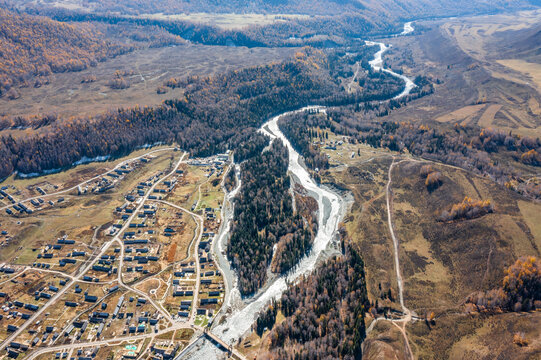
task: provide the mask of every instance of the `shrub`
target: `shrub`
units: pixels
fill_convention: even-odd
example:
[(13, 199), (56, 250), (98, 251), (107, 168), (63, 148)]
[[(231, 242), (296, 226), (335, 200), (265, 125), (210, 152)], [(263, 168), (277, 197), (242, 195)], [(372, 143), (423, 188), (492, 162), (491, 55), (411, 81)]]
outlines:
[(7, 91), (6, 95), (9, 100), (15, 100), (19, 98), (20, 98), (20, 94), (16, 89), (12, 88), (11, 89)]
[(521, 347), (528, 346), (528, 342), (525, 338), (524, 333), (515, 333), (513, 339), (513, 343)]
[(432, 165), (423, 165), (420, 169), (420, 176), (424, 178), (434, 171)]
[(110, 88), (115, 89), (125, 89), (130, 87), (129, 81), (125, 80), (123, 76), (129, 74), (126, 72), (121, 72), (117, 70), (114, 75), (114, 77), (108, 84)]
[(429, 191), (435, 190), (437, 188), (442, 184), (442, 176), (440, 172), (435, 171), (428, 174), (425, 181), (425, 185)]
[(96, 76), (92, 75), (87, 75), (82, 78), (81, 83), (91, 83), (97, 81), (97, 80)]

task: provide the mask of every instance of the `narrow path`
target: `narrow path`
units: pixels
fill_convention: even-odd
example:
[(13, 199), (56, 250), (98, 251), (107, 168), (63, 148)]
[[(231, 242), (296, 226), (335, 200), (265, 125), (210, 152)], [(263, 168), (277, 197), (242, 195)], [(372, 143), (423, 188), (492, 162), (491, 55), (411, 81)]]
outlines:
[(347, 88), (347, 92), (350, 93), (352, 92), (352, 87), (355, 82), (357, 78), (361, 67), (360, 66), (359, 62), (356, 62), (355, 67), (356, 65), (356, 68), (354, 74), (354, 75), (351, 80), (348, 84)]

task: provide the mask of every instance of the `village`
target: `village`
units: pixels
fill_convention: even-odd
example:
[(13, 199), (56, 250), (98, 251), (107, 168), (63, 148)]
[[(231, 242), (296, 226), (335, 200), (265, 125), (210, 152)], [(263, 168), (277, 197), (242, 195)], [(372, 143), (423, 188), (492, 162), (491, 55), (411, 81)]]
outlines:
[[(63, 350), (39, 358), (94, 358), (106, 349), (124, 358), (135, 358), (144, 353), (163, 359), (170, 359), (185, 346), (194, 333), (210, 325), (225, 299), (223, 276), (214, 261), (211, 246), (220, 227), (220, 213), (223, 200), (222, 179), (231, 159), (228, 153), (202, 159), (191, 159), (174, 148), (169, 158), (164, 155), (148, 155), (124, 161), (105, 173), (69, 187), (65, 184), (4, 188), (1, 193), (5, 214), (0, 218), (3, 246), (10, 246), (10, 239), (17, 235), (10, 226), (4, 227), (6, 216), (20, 226), (40, 213), (49, 214), (59, 210), (57, 204), (69, 199), (67, 206), (77, 206), (80, 200), (107, 195), (116, 189), (119, 195), (114, 207), (109, 209), (108, 221), (83, 233), (83, 237), (78, 236), (76, 231), (40, 241), (29, 251), (0, 266), (0, 299), (2, 306), (0, 317), (0, 338), (5, 355), (11, 358), (22, 358), (37, 349), (66, 346)], [(89, 348), (84, 344), (126, 338), (131, 336), (143, 336), (142, 340), (133, 345)], [(6, 201), (11, 198), (17, 203), (11, 205)], [(161, 166), (144, 167), (154, 162)]]

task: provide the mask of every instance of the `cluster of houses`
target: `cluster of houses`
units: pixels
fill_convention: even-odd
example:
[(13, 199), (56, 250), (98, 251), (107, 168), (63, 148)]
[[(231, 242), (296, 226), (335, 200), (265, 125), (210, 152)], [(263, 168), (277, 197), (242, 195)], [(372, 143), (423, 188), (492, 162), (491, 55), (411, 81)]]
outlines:
[[(127, 296), (123, 294), (118, 299), (113, 308), (103, 299), (85, 292), (82, 296), (80, 303), (72, 301), (66, 301), (64, 306), (69, 307), (77, 307), (84, 303), (88, 303), (92, 304), (99, 303), (99, 306), (94, 307), (93, 311), (85, 313), (85, 316), (88, 316), (87, 320), (78, 319), (69, 325), (64, 332), (64, 337), (72, 336), (79, 340), (89, 325), (95, 332), (95, 338), (101, 339), (104, 329), (112, 325), (114, 320), (120, 320), (124, 321), (123, 335), (129, 334), (144, 333), (153, 327), (155, 329), (161, 317), (156, 310), (152, 313), (145, 311), (127, 311), (129, 304), (134, 303), (136, 309), (147, 304), (147, 300), (141, 297)], [(107, 294), (110, 294), (118, 290), (118, 286), (114, 286), (109, 289)], [(76, 293), (82, 293), (80, 286), (75, 288)]]
[(143, 211), (138, 214), (137, 220), (129, 224), (128, 228), (122, 235), (122, 240), (125, 246), (124, 255), (123, 260), (126, 266), (125, 273), (130, 273), (135, 272), (145, 274), (149, 273), (145, 266), (150, 263), (159, 261), (159, 252), (161, 247), (151, 246), (151, 241), (150, 237), (156, 233), (153, 229), (146, 230), (149, 220), (155, 216), (156, 210), (155, 206), (145, 204)]
[(195, 288), (193, 281), (187, 282), (183, 280), (189, 279), (192, 280), (196, 272), (196, 265), (195, 261), (181, 263), (179, 270), (174, 272), (174, 277), (172, 281), (173, 287), (172, 294), (174, 298), (181, 298), (179, 310), (177, 314), (178, 318), (188, 318), (191, 310), (192, 306), (197, 306), (195, 314), (202, 315), (212, 316), (213, 312), (218, 304), (221, 296), (223, 296), (223, 284), (214, 282), (213, 279), (219, 274), (212, 260), (210, 249), (214, 233), (210, 232), (205, 232), (202, 239), (199, 243), (198, 253), (200, 266), (199, 304), (192, 304)]
[[(108, 234), (112, 236), (116, 235), (118, 231), (122, 228), (123, 222), (129, 219), (136, 210), (138, 204), (140, 204), (149, 188), (153, 186), (161, 177), (163, 174), (163, 170), (145, 180), (140, 182), (139, 182), (135, 188), (130, 191), (125, 197), (126, 201), (123, 205), (116, 208), (115, 210), (115, 214), (120, 216), (120, 220), (108, 229)], [(168, 193), (172, 191), (178, 182), (178, 177), (174, 177), (170, 180), (167, 180), (155, 188), (154, 187), (153, 193), (148, 196), (149, 200), (162, 200), (162, 193)], [(145, 204), (143, 211), (137, 214), (137, 222), (134, 222), (129, 225), (130, 229), (147, 227), (146, 219), (155, 215), (157, 206)], [(178, 170), (177, 173), (182, 177), (182, 170)]]
[(178, 180), (176, 176), (172, 176), (171, 180), (166, 180), (161, 183), (155, 188), (153, 189), (153, 193), (156, 194), (162, 194), (171, 193), (174, 189), (178, 182)]
[(48, 200), (46, 203), (42, 198), (33, 199), (28, 202), (31, 204), (20, 202), (16, 203), (10, 208), (6, 208), (5, 211), (8, 215), (27, 214), (29, 215), (38, 210), (43, 209), (43, 207), (48, 205), (52, 207), (56, 204), (61, 203), (64, 201), (64, 197), (59, 197), (56, 201), (56, 203), (52, 200)]
[[(9, 233), (8, 230), (0, 230), (0, 247), (3, 247), (9, 245), (11, 241), (12, 237)], [(0, 225), (1, 227), (1, 223)]]
[(163, 341), (154, 344), (150, 347), (150, 351), (152, 354), (154, 359), (170, 360), (174, 358), (180, 347), (180, 344), (168, 341)]
[[(0, 325), (4, 327), (8, 334), (17, 331), (21, 323), (20, 320), (24, 323), (30, 319), (35, 312), (39, 310), (40, 306), (32, 303), (15, 300), (10, 299), (10, 295), (0, 291), (0, 298), (5, 301), (1, 308), (3, 313), (0, 316), (0, 324), (4, 321), (9, 323)], [(7, 346), (8, 356), (12, 358), (17, 358), (20, 353), (27, 351), (30, 346), (35, 346), (40, 342), (45, 343), (48, 341), (53, 341), (57, 339), (59, 335), (54, 326), (40, 327), (40, 321), (37, 321), (34, 326), (41, 331), (31, 329), (27, 332), (34, 337), (29, 344), (23, 344), (16, 342), (12, 342)], [(37, 302), (41, 300), (48, 301), (59, 291), (61, 287), (67, 284), (68, 280), (60, 280), (60, 285), (58, 286), (52, 284), (44, 285), (34, 291), (34, 300)]]
[[(190, 277), (196, 273), (195, 262), (191, 261), (192, 262), (185, 262), (180, 264), (180, 271), (174, 271), (173, 288), (172, 294), (174, 298), (183, 298), (180, 302), (180, 306), (177, 315), (180, 318), (188, 318), (192, 307), (192, 299), (194, 295), (195, 287), (192, 281), (187, 285), (186, 283), (182, 282), (182, 280)], [(174, 279), (179, 278), (181, 279)]]
[(9, 194), (5, 191), (9, 188), (7, 186), (3, 186), (0, 190), (0, 200), (2, 200), (6, 199), (12, 204), (16, 204), (16, 200), (14, 199), (12, 195)]
[(67, 238), (67, 234), (62, 237), (57, 239), (56, 244), (48, 244), (43, 247), (36, 256), (37, 260), (33, 263), (33, 267), (45, 269), (49, 269), (52, 264), (50, 260), (53, 259), (58, 259), (58, 266), (63, 267), (69, 264), (76, 264), (82, 257), (83, 261), (87, 257), (87, 253), (84, 251), (73, 249), (73, 245), (75, 245), (76, 241)]
[(138, 160), (133, 160), (127, 163), (123, 164), (119, 166), (95, 180), (86, 184), (78, 186), (78, 194), (81, 195), (89, 193), (102, 193), (116, 186), (120, 181), (124, 179), (126, 175), (132, 172), (137, 169), (141, 165), (147, 163), (151, 161), (152, 157), (145, 157)]
[(208, 158), (202, 159), (193, 159), (188, 162), (188, 164), (195, 166), (203, 167), (207, 167), (208, 169), (206, 176), (211, 177), (215, 172), (217, 176), (221, 176), (224, 170), (224, 165), (229, 159), (229, 151), (225, 154), (219, 154)]
[[(12, 206), (5, 209), (6, 214), (14, 216), (19, 214), (22, 215), (26, 214), (30, 215), (35, 211), (42, 209), (47, 206), (55, 206), (56, 203), (60, 203), (64, 201), (64, 197), (60, 197), (55, 200), (45, 200), (39, 196), (33, 198), (28, 201), (18, 201), (11, 195), (7, 192), (8, 186), (3, 186), (0, 190), (0, 200), (8, 201)], [(46, 192), (40, 187), (36, 187), (37, 192), (42, 195), (46, 195)]]

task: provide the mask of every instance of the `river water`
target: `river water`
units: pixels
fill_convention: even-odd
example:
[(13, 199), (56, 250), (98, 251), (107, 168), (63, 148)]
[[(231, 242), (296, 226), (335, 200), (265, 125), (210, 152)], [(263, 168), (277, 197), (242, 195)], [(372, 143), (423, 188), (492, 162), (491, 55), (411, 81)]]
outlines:
[(368, 41), (364, 42), (370, 46), (379, 46), (380, 50), (376, 53), (373, 60), (369, 62), (369, 63), (375, 71), (383, 71), (401, 79), (405, 82), (405, 87), (403, 91), (399, 94), (392, 99), (398, 99), (403, 97), (409, 94), (413, 88), (417, 87), (416, 86), (413, 81), (409, 78), (405, 76), (392, 71), (383, 67), (383, 60), (382, 55), (391, 47), (383, 43)]
[(411, 33), (413, 33), (414, 29), (412, 25), (412, 22), (408, 22), (404, 24), (404, 28), (402, 32), (399, 34), (402, 36), (407, 35)]
[[(337, 236), (338, 225), (345, 214), (347, 206), (345, 199), (332, 190), (317, 185), (303, 165), (300, 154), (293, 148), (278, 126), (279, 119), (294, 112), (288, 112), (270, 119), (259, 130), (273, 139), (280, 139), (289, 150), (289, 172), (296, 182), (303, 186), (318, 203), (318, 231), (312, 249), (308, 255), (303, 258), (293, 272), (285, 276), (275, 277), (259, 292), (251, 298), (242, 300), (236, 282), (236, 277), (225, 255), (230, 227), (233, 215), (232, 201), (240, 188), (240, 181), (236, 167), (238, 184), (236, 188), (226, 195), (223, 208), (222, 228), (213, 246), (214, 256), (224, 275), (224, 280), (226, 284), (226, 295), (222, 309), (215, 319), (224, 315), (224, 321), (213, 326), (211, 331), (227, 343), (234, 344), (251, 329), (258, 313), (273, 299), (278, 299), (287, 288), (287, 284), (295, 283), (301, 276), (311, 273), (329, 245)], [(202, 339), (191, 347), (189, 351), (182, 354), (184, 359), (223, 359), (225, 354), (207, 340)], [(382, 56), (389, 47), (382, 43), (367, 42), (367, 45), (379, 45), (380, 49), (369, 64), (377, 71), (382, 70), (405, 81), (405, 88), (395, 99), (408, 95), (415, 86), (411, 79), (384, 68)], [(312, 106), (293, 111), (298, 112), (314, 110), (325, 112), (325, 108), (320, 106)], [(413, 29), (411, 23), (406, 23), (401, 35), (411, 33)]]

